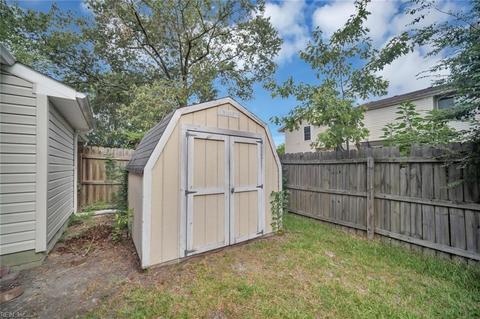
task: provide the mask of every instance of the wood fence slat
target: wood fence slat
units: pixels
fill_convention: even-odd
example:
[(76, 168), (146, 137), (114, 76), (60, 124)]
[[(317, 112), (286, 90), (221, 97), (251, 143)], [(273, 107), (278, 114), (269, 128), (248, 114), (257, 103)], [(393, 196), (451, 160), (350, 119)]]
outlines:
[[(410, 227), (411, 231), (411, 235), (416, 238), (422, 238), (422, 218), (421, 205), (416, 204), (412, 202), (410, 211), (411, 219), (411, 225)], [(420, 163), (412, 163), (410, 166), (410, 197), (421, 197), (421, 178)], [(412, 156), (417, 156), (421, 154), (421, 150), (419, 151), (417, 146), (414, 145), (412, 148)]]
[(374, 159), (370, 156), (367, 161), (367, 172), (366, 176), (367, 180), (367, 210), (366, 208), (367, 215), (366, 219), (367, 225), (367, 235), (370, 240), (374, 237), (375, 223), (374, 225), (375, 220), (374, 218), (375, 214), (374, 197), (374, 189), (375, 185), (374, 183), (375, 179), (375, 175)]
[[(473, 211), (469, 210), (465, 210), (466, 239), (467, 250), (476, 253), (480, 253), (480, 213)], [(478, 173), (478, 169), (470, 166), (465, 169), (467, 173), (465, 174), (470, 181), (465, 184), (464, 191), (464, 198), (465, 202), (472, 202), (479, 201), (479, 191), (480, 177)]]
[[(462, 249), (466, 249), (465, 224), (465, 220), (464, 211), (460, 209), (454, 208), (449, 208), (450, 220), (450, 225), (451, 245), (458, 248)], [(453, 165), (448, 168), (448, 175), (449, 187), (448, 192), (449, 200), (456, 202), (463, 202), (463, 184), (455, 185), (458, 181), (462, 179), (462, 174), (460, 169)]]
[[(435, 242), (435, 225), (434, 206), (428, 205), (422, 205), (422, 229), (423, 239), (428, 241)], [(423, 199), (433, 199), (433, 185), (434, 181), (433, 176), (433, 167), (432, 163), (421, 163), (421, 193)], [(424, 147), (422, 152), (424, 156), (428, 158), (433, 156), (432, 149), (428, 147)]]
[(79, 170), (78, 174), (80, 183), (78, 201), (79, 207), (84, 207), (99, 202), (111, 203), (119, 189), (120, 182), (107, 180), (105, 163), (110, 159), (113, 160), (118, 167), (125, 167), (133, 153), (133, 150), (125, 149), (106, 148), (93, 146), (82, 147), (79, 157)]
[[(286, 189), (291, 193), (290, 208), (292, 212), (339, 225), (346, 230), (355, 229), (359, 232), (367, 231), (367, 236), (372, 239), (376, 232), (387, 242), (398, 243), (428, 253), (480, 260), (480, 227), (479, 168), (467, 169), (456, 167), (455, 164), (448, 166), (440, 160), (444, 150), (429, 147), (413, 146), (410, 156), (401, 157), (397, 148), (384, 148), (345, 152), (321, 152), (313, 154), (288, 154), (282, 158), (283, 168), (288, 179)], [(466, 176), (473, 177), (473, 181), (457, 182)]]

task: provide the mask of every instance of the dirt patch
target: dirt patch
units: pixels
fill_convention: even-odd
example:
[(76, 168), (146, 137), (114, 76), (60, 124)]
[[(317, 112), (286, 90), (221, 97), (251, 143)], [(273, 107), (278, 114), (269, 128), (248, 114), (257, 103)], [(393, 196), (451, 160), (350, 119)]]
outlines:
[(95, 225), (83, 231), (76, 236), (68, 238), (61, 243), (56, 248), (56, 252), (61, 254), (70, 253), (79, 254), (85, 256), (93, 250), (111, 242), (112, 225), (101, 223), (102, 224)]
[(69, 227), (62, 241), (58, 243), (49, 255), (42, 266), (21, 272), (18, 281), (25, 289), (24, 294), (18, 298), (2, 305), (2, 310), (24, 314), (28, 316), (43, 318), (65, 318), (75, 317), (98, 305), (102, 301), (116, 292), (120, 284), (139, 280), (145, 273), (140, 269), (136, 252), (131, 241), (127, 240), (118, 243), (111, 241), (112, 216), (102, 216), (93, 218), (89, 221)]

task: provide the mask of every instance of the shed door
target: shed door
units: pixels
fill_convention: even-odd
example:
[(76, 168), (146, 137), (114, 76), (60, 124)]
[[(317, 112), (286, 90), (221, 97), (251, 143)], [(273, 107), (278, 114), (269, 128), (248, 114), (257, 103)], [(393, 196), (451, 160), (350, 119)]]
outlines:
[(261, 141), (257, 139), (238, 137), (230, 137), (230, 183), (231, 187), (230, 204), (230, 243), (233, 244), (259, 236), (264, 233), (263, 194), (263, 164), (262, 145)]
[(228, 136), (196, 132), (188, 135), (187, 154), (188, 159), (186, 196), (187, 200), (187, 238), (185, 256), (229, 245), (229, 187)]

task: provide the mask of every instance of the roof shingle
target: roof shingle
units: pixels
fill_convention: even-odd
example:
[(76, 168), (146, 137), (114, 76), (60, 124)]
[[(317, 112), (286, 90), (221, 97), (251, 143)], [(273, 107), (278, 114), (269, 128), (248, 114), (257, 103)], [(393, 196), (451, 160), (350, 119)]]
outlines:
[(150, 157), (169, 123), (172, 118), (175, 111), (171, 111), (173, 112), (168, 113), (164, 118), (145, 134), (141, 141), (134, 152), (129, 162), (126, 167), (127, 171), (138, 174), (143, 174), (144, 169)]

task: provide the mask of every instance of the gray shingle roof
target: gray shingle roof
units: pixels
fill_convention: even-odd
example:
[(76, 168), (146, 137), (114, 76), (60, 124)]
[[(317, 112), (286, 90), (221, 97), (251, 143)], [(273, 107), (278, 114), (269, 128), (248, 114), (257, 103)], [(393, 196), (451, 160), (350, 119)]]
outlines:
[(175, 111), (171, 111), (173, 112), (168, 113), (164, 118), (145, 134), (141, 141), (134, 152), (129, 162), (125, 168), (130, 172), (138, 174), (142, 174), (147, 162), (159, 141), (169, 123), (172, 118)]

